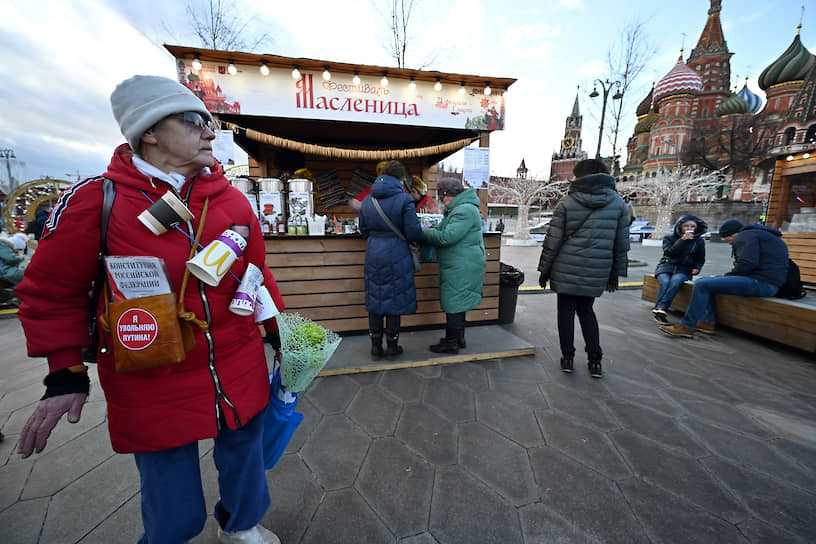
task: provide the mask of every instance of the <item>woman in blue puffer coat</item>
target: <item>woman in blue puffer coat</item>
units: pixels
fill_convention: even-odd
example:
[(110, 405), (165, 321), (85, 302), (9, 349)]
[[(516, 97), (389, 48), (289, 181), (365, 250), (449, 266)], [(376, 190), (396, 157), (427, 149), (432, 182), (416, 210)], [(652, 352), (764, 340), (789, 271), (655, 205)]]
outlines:
[(360, 232), (367, 241), (365, 263), (366, 310), (369, 314), (369, 332), (372, 344), (371, 354), (375, 359), (383, 356), (382, 339), (385, 330), (387, 345), (385, 356), (392, 357), (399, 355), (404, 350), (398, 344), (400, 325), (400, 316), (415, 313), (417, 309), (413, 262), (407, 242), (394, 232), (378, 211), (372, 199), (376, 200), (394, 227), (400, 231), (405, 239), (412, 242), (422, 240), (422, 229), (416, 213), (413, 198), (404, 189), (411, 179), (406, 169), (399, 161), (390, 161), (382, 168), (382, 175), (375, 180), (370, 194), (363, 200), (359, 215)]
[(656, 298), (655, 306), (652, 311), (654, 320), (661, 325), (671, 325), (667, 317), (667, 312), (681, 286), (694, 275), (699, 274), (705, 261), (705, 242), (702, 235), (707, 232), (707, 223), (692, 214), (685, 214), (675, 223), (672, 233), (665, 236), (662, 243), (663, 255), (654, 273), (660, 284)]

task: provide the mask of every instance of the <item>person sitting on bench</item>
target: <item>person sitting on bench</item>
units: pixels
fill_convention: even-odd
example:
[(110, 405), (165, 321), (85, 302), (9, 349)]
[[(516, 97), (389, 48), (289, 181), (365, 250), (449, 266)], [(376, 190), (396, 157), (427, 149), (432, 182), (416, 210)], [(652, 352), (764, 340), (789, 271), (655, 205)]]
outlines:
[(781, 238), (782, 233), (777, 229), (759, 224), (744, 226), (738, 219), (729, 219), (720, 226), (719, 233), (722, 240), (732, 245), (732, 253), (734, 257), (734, 267), (726, 275), (699, 279), (695, 281), (690, 302), (684, 315), (678, 324), (661, 326), (660, 329), (671, 336), (691, 338), (696, 331), (711, 334), (715, 330), (714, 294), (725, 294), (752, 297), (769, 297), (774, 296), (787, 277), (788, 258), (788, 248)]

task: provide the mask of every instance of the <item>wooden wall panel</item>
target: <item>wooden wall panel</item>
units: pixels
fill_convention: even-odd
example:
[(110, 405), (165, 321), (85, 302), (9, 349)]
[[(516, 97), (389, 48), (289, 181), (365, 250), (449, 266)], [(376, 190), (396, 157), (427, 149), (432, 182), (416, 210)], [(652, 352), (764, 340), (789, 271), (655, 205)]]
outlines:
[[(364, 261), (366, 241), (358, 235), (345, 236), (289, 237), (268, 236), (265, 240), (267, 254), (266, 263), (273, 273), (283, 296), (287, 311), (294, 311), (337, 332), (365, 331), (368, 327), (368, 315), (365, 309)], [(438, 268), (437, 263), (423, 263), (421, 271), (415, 275), (418, 305), (418, 313), (402, 318), (402, 326), (444, 326), (446, 316), (439, 305)], [(488, 259), (481, 304), (466, 314), (469, 322), (490, 322), (498, 319), (499, 276), (501, 240), (500, 235), (488, 234), (484, 239)]]

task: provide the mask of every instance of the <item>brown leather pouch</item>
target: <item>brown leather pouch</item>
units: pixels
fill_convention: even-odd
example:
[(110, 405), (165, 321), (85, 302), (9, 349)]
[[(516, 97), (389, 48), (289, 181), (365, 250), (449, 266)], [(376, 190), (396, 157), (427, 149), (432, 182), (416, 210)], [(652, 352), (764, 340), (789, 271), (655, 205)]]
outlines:
[(113, 338), (115, 368), (118, 373), (125, 373), (174, 364), (184, 360), (185, 352), (174, 294), (170, 294), (142, 297), (109, 303), (106, 322)]

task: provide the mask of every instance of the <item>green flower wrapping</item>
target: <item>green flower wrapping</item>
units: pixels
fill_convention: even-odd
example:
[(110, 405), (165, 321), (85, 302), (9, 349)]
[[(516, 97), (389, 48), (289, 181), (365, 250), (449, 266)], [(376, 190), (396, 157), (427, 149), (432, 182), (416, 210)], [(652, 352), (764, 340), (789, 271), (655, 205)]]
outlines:
[(282, 313), (277, 316), (282, 346), (281, 382), (285, 389), (293, 393), (303, 391), (322, 369), (340, 344), (341, 338), (335, 333), (318, 325), (296, 313)]

